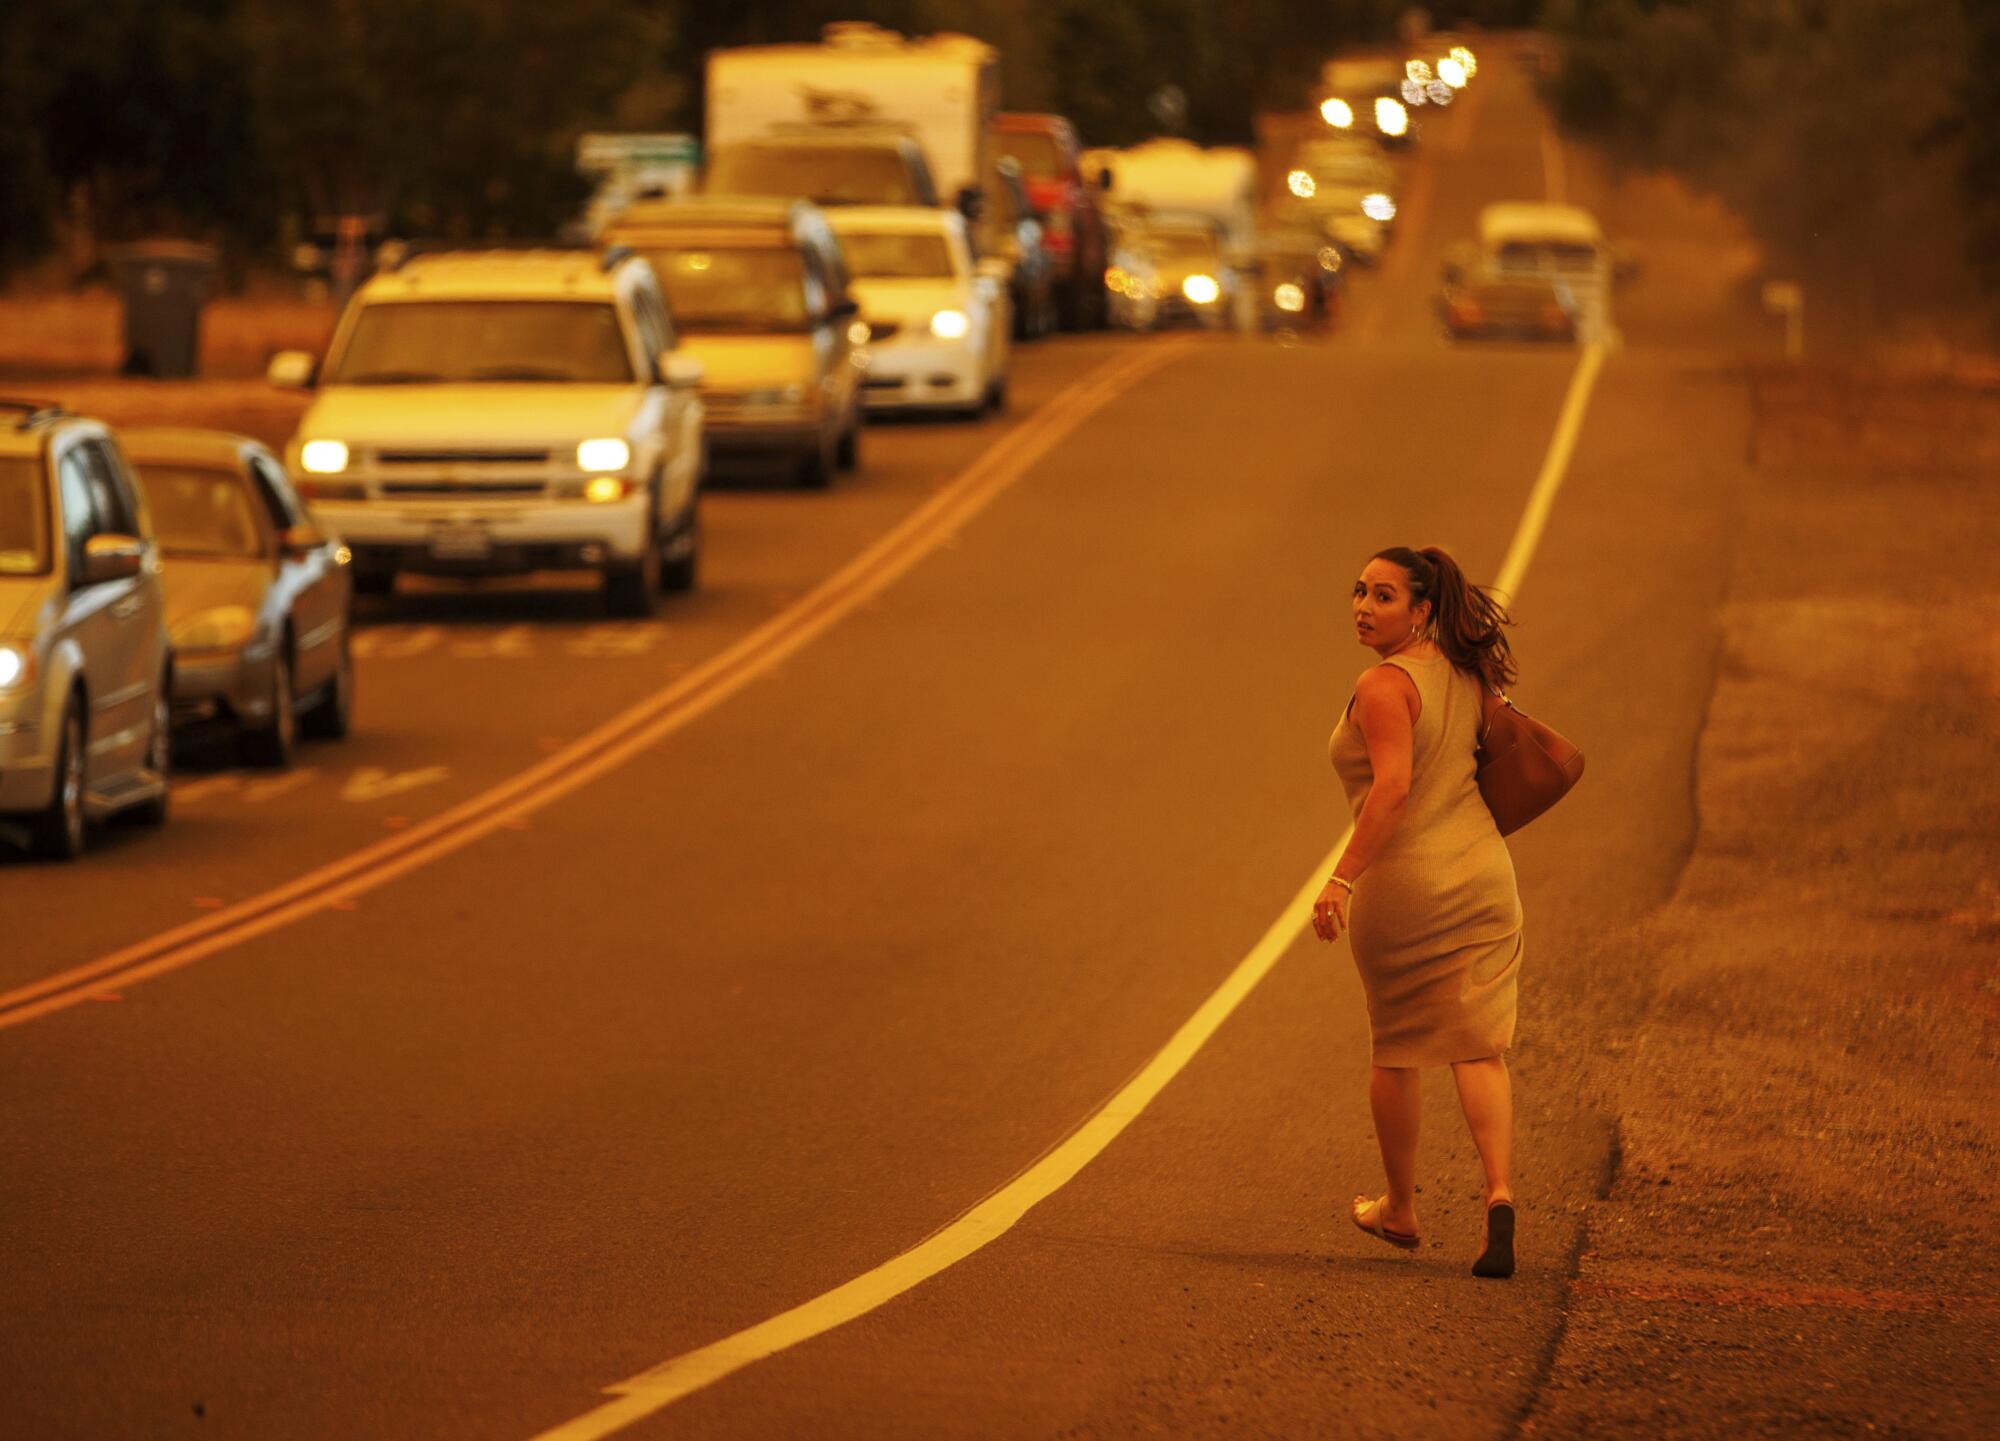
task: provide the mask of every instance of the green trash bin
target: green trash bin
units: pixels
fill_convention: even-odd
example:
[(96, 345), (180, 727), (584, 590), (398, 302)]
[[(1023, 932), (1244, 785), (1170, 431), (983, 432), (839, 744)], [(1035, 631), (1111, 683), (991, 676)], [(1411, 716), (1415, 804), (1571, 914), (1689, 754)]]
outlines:
[(217, 250), (211, 245), (175, 240), (154, 240), (126, 245), (109, 253), (122, 303), (124, 347), (122, 374), (158, 378), (190, 378), (198, 372), (200, 355), (200, 316), (217, 263)]

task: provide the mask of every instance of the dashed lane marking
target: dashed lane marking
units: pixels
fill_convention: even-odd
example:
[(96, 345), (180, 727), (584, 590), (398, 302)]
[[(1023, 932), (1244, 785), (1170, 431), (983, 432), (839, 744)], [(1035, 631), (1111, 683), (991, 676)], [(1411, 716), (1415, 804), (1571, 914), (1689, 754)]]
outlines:
[[(704, 1347), (672, 1358), (606, 1389), (613, 1400), (536, 1436), (533, 1441), (593, 1441), (611, 1435), (738, 1371), (861, 1317), (957, 1264), (1007, 1233), (1027, 1212), (1068, 1183), (1137, 1118), (1204, 1045), (1293, 945), (1309, 924), (1312, 904), (1352, 835), (1351, 826), (1321, 860), (1257, 943), (1158, 1053), (1102, 1107), (1027, 1169), (921, 1243), (831, 1291)], [(1502, 567), (1506, 590), (1517, 591), (1539, 542), (1554, 495), (1561, 486), (1603, 357), (1594, 345), (1585, 351), (1571, 380), (1553, 438)]]

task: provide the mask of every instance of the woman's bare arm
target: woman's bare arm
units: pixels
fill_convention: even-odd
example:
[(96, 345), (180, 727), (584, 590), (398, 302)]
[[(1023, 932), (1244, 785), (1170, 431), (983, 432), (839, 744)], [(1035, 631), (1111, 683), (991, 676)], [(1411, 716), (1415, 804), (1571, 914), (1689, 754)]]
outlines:
[(1413, 681), (1401, 667), (1383, 664), (1364, 673), (1355, 686), (1354, 717), (1362, 732), (1374, 779), (1355, 823), (1354, 833), (1314, 907), (1314, 928), (1322, 939), (1333, 940), (1345, 929), (1347, 899), (1353, 883), (1375, 862), (1401, 823), (1412, 780), (1414, 726), (1421, 702)]

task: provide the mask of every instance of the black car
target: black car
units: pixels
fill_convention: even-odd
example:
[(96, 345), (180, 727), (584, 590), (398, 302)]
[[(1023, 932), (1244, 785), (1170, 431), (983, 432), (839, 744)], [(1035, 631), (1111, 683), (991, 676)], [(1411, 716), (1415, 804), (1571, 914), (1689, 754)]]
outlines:
[(1345, 281), (1345, 259), (1336, 247), (1310, 230), (1265, 232), (1251, 256), (1250, 270), (1259, 325), (1267, 329), (1330, 329), (1338, 320)]

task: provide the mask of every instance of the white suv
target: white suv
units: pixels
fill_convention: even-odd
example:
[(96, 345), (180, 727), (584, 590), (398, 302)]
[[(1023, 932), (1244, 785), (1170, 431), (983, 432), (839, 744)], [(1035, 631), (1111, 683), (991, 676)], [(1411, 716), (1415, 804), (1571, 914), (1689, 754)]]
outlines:
[(353, 551), (357, 590), (386, 592), (400, 570), (439, 575), (491, 575), (551, 569), (598, 569), (613, 607), (625, 614), (649, 614), (657, 590), (691, 588), (699, 559), (697, 503), (704, 466), (699, 362), (674, 353), (675, 333), (655, 275), (644, 259), (615, 248), (609, 251), (485, 250), (417, 254), (368, 281), (345, 311), (317, 376), (312, 356), (290, 351), (273, 359), (269, 378), (278, 385), (319, 387), (285, 456), (298, 489)]

